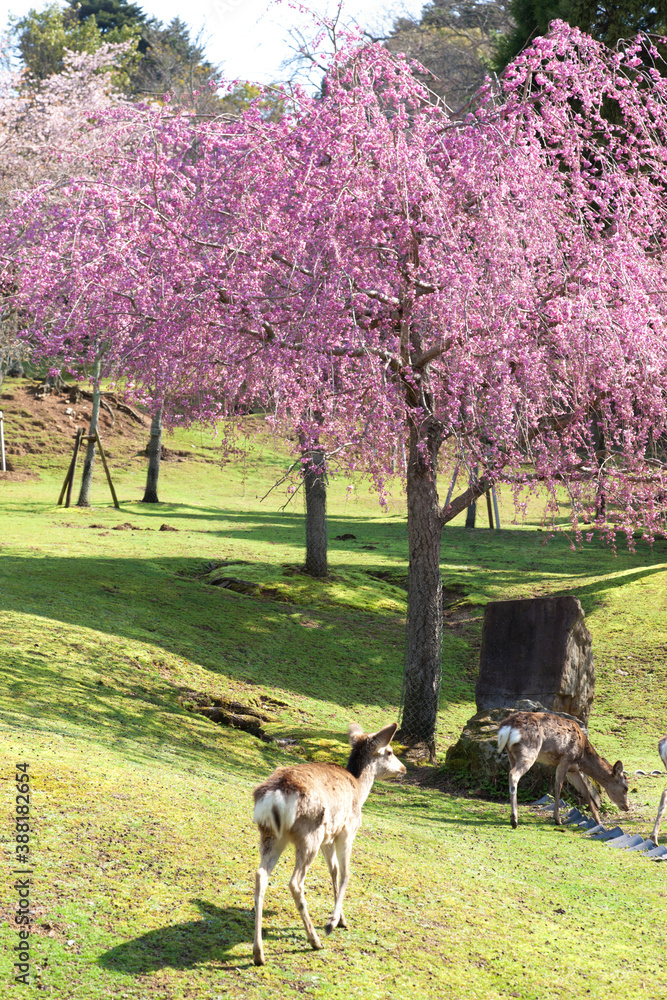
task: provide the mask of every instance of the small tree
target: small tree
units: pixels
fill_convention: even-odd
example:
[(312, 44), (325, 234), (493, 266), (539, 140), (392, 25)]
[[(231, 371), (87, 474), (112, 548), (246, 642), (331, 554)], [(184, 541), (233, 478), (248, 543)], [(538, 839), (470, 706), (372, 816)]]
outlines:
[[(89, 182), (102, 165), (103, 155), (95, 125), (96, 115), (113, 107), (121, 107), (123, 99), (113, 85), (112, 76), (118, 61), (122, 61), (132, 43), (113, 45), (102, 43), (91, 52), (64, 52), (62, 71), (43, 78), (36, 90), (32, 76), (27, 82), (25, 73), (5, 73), (0, 79), (0, 108), (2, 112), (0, 130), (0, 212), (3, 217), (5, 278), (6, 289), (0, 323), (4, 329), (12, 329), (23, 354), (30, 353), (53, 364), (58, 353), (64, 366), (83, 373), (90, 372), (93, 384), (93, 404), (89, 435), (96, 433), (100, 402), (99, 382), (105, 349), (97, 337), (88, 333), (75, 350), (70, 340), (51, 352), (45, 331), (35, 338), (28, 333), (35, 318), (32, 295), (17, 299), (7, 291), (21, 285), (13, 249), (23, 238), (29, 243), (32, 237), (29, 231), (21, 231), (17, 209), (25, 192), (35, 185), (43, 185), (37, 198), (46, 197), (50, 210), (58, 211), (60, 188), (72, 174), (77, 174), (81, 182)], [(95, 451), (95, 442), (88, 441), (79, 503), (88, 506)]]
[(90, 10), (84, 18), (82, 9), (91, 5), (72, 3), (64, 9), (57, 3), (50, 3), (42, 10), (31, 9), (25, 16), (10, 18), (10, 37), (22, 61), (24, 72), (24, 84), (38, 90), (44, 80), (61, 74), (65, 71), (67, 53), (85, 53), (92, 54), (103, 46), (123, 44), (123, 50), (116, 50), (116, 63), (112, 68), (115, 85), (129, 84), (129, 71), (140, 56), (137, 47), (140, 42), (140, 20), (125, 20), (121, 23), (102, 29)]
[(509, 0), (431, 0), (417, 17), (401, 16), (384, 42), (392, 53), (401, 52), (420, 63), (428, 72), (420, 77), (426, 86), (455, 111), (464, 106), (482, 86), (491, 66), (496, 59), (499, 36), (511, 32), (514, 25), (509, 9)]

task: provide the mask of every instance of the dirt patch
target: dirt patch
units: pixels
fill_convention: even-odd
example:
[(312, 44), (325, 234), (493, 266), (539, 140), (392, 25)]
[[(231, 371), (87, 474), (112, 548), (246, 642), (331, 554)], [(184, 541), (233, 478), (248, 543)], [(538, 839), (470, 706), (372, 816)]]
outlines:
[[(190, 452), (186, 450), (171, 449), (162, 444), (161, 447), (161, 461), (182, 461), (191, 456)], [(146, 448), (142, 454), (147, 454), (147, 450)]]
[[(408, 587), (408, 577), (407, 573), (394, 570), (367, 570), (365, 574), (373, 579), (385, 582), (407, 591)], [(364, 545), (362, 548), (366, 548)]]
[[(0, 407), (3, 411), (5, 444), (9, 473), (0, 473), (2, 477), (34, 478), (35, 473), (23, 469), (21, 460), (30, 456), (32, 466), (39, 466), (40, 459), (63, 455), (71, 456), (78, 427), (88, 431), (92, 409), (90, 393), (75, 386), (59, 391), (55, 390), (45, 393), (39, 383), (21, 380), (14, 384), (5, 382), (0, 398)], [(140, 449), (145, 449), (148, 430), (143, 416), (116, 394), (107, 394), (100, 412), (99, 431), (107, 456), (115, 459), (136, 457)]]
[(17, 481), (36, 480), (40, 479), (39, 474), (32, 470), (10, 470), (8, 467), (8, 470), (4, 472), (0, 471), (0, 481)]

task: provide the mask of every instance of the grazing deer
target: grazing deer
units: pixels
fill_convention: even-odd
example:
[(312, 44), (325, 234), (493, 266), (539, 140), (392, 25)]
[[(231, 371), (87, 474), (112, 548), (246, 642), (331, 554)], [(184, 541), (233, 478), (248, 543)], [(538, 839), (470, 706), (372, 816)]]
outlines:
[(295, 845), (295, 866), (289, 885), (311, 946), (316, 950), (322, 947), (308, 912), (304, 891), (306, 873), (320, 849), (328, 865), (334, 891), (334, 908), (325, 929), (328, 935), (336, 926), (347, 927), (342, 908), (350, 873), (349, 867), (352, 844), (361, 823), (361, 810), (375, 780), (407, 773), (406, 769), (394, 754), (389, 744), (397, 729), (397, 724), (390, 724), (374, 734), (365, 735), (359, 725), (351, 724), (348, 729), (351, 748), (347, 768), (329, 763), (310, 763), (277, 768), (269, 779), (254, 789), (254, 822), (259, 826), (261, 864), (256, 874), (255, 893), (255, 930), (253, 957), (255, 965), (265, 965), (262, 941), (262, 913), (264, 897), (269, 877), (289, 841)]
[(582, 790), (596, 822), (600, 822), (599, 814), (590, 789), (583, 776), (588, 775), (605, 788), (613, 802), (625, 811), (629, 808), (627, 799), (628, 785), (621, 760), (612, 766), (594, 750), (582, 728), (575, 722), (550, 712), (517, 712), (506, 718), (500, 725), (498, 736), (498, 750), (507, 749), (510, 764), (509, 785), (511, 805), (511, 826), (515, 829), (518, 824), (517, 791), (518, 781), (536, 761), (556, 766), (554, 817), (555, 823), (560, 826), (559, 805), (562, 785), (567, 773), (574, 777), (577, 787)]
[[(667, 804), (667, 787), (662, 794), (653, 830), (650, 838), (657, 847), (658, 842), (658, 834), (661, 823)], [(667, 736), (659, 741), (658, 747), (660, 756), (667, 769)]]

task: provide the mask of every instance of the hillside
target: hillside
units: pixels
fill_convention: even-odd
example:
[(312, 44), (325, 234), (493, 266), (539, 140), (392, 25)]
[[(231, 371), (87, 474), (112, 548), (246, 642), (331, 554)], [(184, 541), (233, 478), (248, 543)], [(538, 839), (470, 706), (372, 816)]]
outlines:
[[(331, 580), (317, 583), (298, 572), (303, 558), (303, 500), (268, 491), (287, 465), (287, 454), (258, 418), (248, 418), (254, 437), (223, 461), (213, 432), (198, 427), (167, 438), (158, 506), (142, 506), (147, 428), (117, 406), (101, 428), (122, 510), (112, 508), (100, 466), (96, 470), (93, 509), (56, 507), (77, 423), (85, 418), (85, 401), (34, 396), (27, 381), (5, 381), (0, 392), (11, 471), (0, 475), (0, 741), (6, 792), (3, 843), (9, 863), (14, 851), (14, 764), (28, 762), (31, 782), (33, 950), (31, 996), (143, 998), (395, 997), (547, 1000), (571, 995), (661, 998), (667, 988), (667, 968), (658, 947), (666, 868), (560, 830), (523, 805), (518, 831), (510, 831), (508, 805), (428, 787), (432, 768), (413, 768), (407, 781), (373, 789), (353, 853), (353, 873), (346, 904), (349, 932), (334, 932), (320, 953), (310, 951), (286, 884), (292, 869), (286, 854), (270, 882), (265, 905), (266, 968), (252, 966), (252, 894), (258, 855), (251, 806), (251, 788), (278, 764), (309, 759), (345, 761), (347, 723), (355, 719), (368, 730), (396, 719), (400, 702), (407, 546), (402, 492), (398, 486), (384, 513), (365, 483), (332, 482), (329, 499)], [(502, 532), (447, 526), (443, 546), (443, 578), (454, 596), (468, 599), (447, 612), (438, 744), (441, 757), (471, 713), (484, 602), (500, 597), (573, 592), (582, 601), (594, 642), (598, 689), (589, 732), (599, 752), (633, 770), (659, 767), (656, 742), (667, 730), (667, 541), (613, 551), (596, 540), (576, 551), (567, 536), (542, 532), (536, 502), (523, 522), (513, 525), (509, 497), (500, 496)], [(621, 821), (625, 830), (649, 832), (664, 782), (645, 778), (631, 783), (631, 813)], [(261, 724), (261, 735), (212, 722), (192, 709), (215, 702), (243, 705)], [(329, 876), (320, 858), (309, 872), (306, 889), (313, 921), (321, 929), (330, 908)], [(11, 981), (15, 899), (11, 888), (3, 903), (2, 981)], [(217, 577), (245, 582), (245, 593), (205, 582)], [(619, 818), (607, 799), (608, 820)]]

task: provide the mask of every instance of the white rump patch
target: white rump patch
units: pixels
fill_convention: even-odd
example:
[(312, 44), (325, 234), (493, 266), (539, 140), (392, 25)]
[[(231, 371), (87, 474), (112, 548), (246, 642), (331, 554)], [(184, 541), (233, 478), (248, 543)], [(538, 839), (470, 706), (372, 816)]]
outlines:
[(519, 730), (508, 725), (501, 727), (498, 733), (498, 749), (501, 753), (506, 747), (509, 748), (520, 742), (521, 738), (521, 734)]
[(256, 824), (273, 830), (278, 837), (291, 829), (296, 820), (298, 797), (296, 793), (286, 795), (278, 789), (267, 793), (255, 804), (253, 819)]
[(667, 737), (665, 737), (659, 741), (659, 750), (660, 756), (666, 769), (667, 767)]

